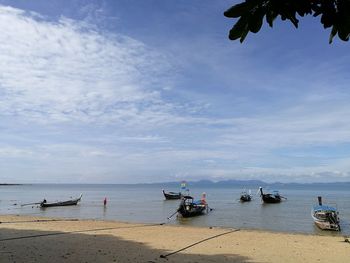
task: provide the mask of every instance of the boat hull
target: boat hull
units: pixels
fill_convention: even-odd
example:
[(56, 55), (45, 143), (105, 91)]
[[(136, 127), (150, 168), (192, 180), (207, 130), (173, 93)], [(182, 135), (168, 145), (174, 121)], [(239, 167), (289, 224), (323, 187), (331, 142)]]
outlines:
[(78, 203), (78, 201), (64, 201), (64, 202), (48, 203), (43, 203), (42, 202), (41, 207), (48, 207), (63, 206), (68, 206), (77, 205)]
[[(340, 228), (340, 224), (338, 216), (338, 212), (334, 208), (330, 208), (333, 210), (321, 210), (318, 206), (311, 211), (311, 215), (316, 226), (322, 230), (338, 231), (342, 230)], [(323, 207), (325, 206), (321, 206), (319, 207)]]
[(45, 201), (44, 200), (41, 204), (40, 202), (40, 207), (45, 208), (49, 207), (66, 206), (71, 206), (76, 205), (80, 202), (81, 198), (81, 195), (79, 198), (71, 200), (56, 202), (48, 203)]
[(280, 203), (281, 201), (281, 197), (278, 192), (279, 191), (273, 191), (277, 193), (263, 193), (262, 187), (259, 187), (260, 193), (261, 198), (264, 203)]
[(163, 194), (166, 200), (176, 200), (181, 199), (181, 195), (182, 197), (181, 193), (168, 192), (167, 194), (163, 189)]
[(240, 200), (242, 202), (247, 202), (251, 201), (251, 196), (249, 195), (241, 195)]
[(279, 203), (281, 202), (281, 198), (278, 196), (267, 194), (263, 194), (262, 197), (261, 196), (263, 202), (266, 203)]
[(322, 221), (314, 220), (315, 225), (322, 230), (339, 231), (340, 231), (340, 229), (339, 225), (330, 223), (331, 222), (324, 222)]
[(178, 212), (181, 216), (185, 218), (197, 216), (201, 215), (205, 212), (207, 208), (206, 205), (199, 205), (197, 206), (186, 206), (182, 208), (184, 209), (179, 209)]

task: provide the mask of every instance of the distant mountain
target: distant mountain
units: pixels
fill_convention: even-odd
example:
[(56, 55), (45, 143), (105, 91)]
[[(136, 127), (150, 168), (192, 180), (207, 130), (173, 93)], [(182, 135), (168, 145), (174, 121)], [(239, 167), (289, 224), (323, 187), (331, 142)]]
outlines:
[(214, 182), (209, 180), (192, 181), (188, 182), (189, 185), (196, 186), (205, 186), (216, 187), (214, 186), (221, 187), (239, 187), (258, 186), (264, 186), (268, 184), (264, 182), (259, 180), (235, 180), (231, 179), (233, 180), (226, 180)]
[[(247, 187), (248, 188), (259, 187), (259, 186), (278, 189), (290, 188), (293, 189), (310, 189), (314, 188), (323, 189), (350, 189), (350, 182), (342, 182), (320, 183), (283, 183), (279, 182), (269, 183), (259, 180), (235, 180), (226, 180), (214, 182), (210, 180), (187, 181), (187, 185), (191, 188), (192, 187), (238, 187), (243, 188)], [(151, 183), (147, 185), (158, 185), (161, 187), (179, 187), (180, 182), (165, 182), (161, 183)]]
[(346, 189), (346, 190), (350, 189), (350, 182), (339, 182), (319, 183), (315, 183), (317, 182), (311, 183), (282, 183), (278, 182), (269, 184), (268, 185), (278, 189), (286, 188), (299, 189), (307, 189), (311, 188), (324, 189)]
[[(215, 182), (210, 180), (200, 180), (198, 181), (186, 181), (187, 185), (190, 186), (211, 186), (209, 187), (217, 186), (221, 186), (219, 187), (226, 186), (249, 186), (253, 185), (264, 186), (268, 184), (264, 182), (259, 180), (229, 180), (219, 181)], [(177, 182), (170, 182), (152, 183), (145, 184), (148, 185), (171, 186), (175, 186), (177, 187), (180, 185), (181, 181)]]

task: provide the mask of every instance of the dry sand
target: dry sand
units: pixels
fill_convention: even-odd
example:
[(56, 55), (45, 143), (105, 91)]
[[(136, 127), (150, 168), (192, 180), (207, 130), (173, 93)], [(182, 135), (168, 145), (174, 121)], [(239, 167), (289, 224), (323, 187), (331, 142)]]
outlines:
[[(122, 262), (221, 262), (309, 262), (336, 262), (343, 263), (350, 262), (350, 243), (344, 242), (344, 237), (264, 232), (264, 231), (241, 230), (237, 231), (225, 228), (186, 227), (179, 226), (133, 224), (117, 222), (84, 220), (74, 221), (56, 220), (39, 217), (15, 216), (0, 216), (0, 263), (14, 262), (18, 263), (43, 262), (87, 262), (91, 263)], [(169, 254), (198, 242), (220, 234), (225, 234), (205, 241), (162, 259), (160, 256)]]

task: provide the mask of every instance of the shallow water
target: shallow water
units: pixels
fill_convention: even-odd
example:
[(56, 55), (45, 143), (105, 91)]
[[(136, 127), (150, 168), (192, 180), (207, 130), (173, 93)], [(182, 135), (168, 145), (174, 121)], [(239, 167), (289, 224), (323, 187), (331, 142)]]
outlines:
[[(19, 185), (17, 186), (0, 186), (0, 214), (7, 214), (32, 215), (42, 216), (126, 221), (131, 222), (144, 222), (153, 223), (168, 222), (172, 224), (177, 224), (197, 226), (216, 226), (290, 232), (331, 235), (350, 235), (350, 191), (342, 189), (294, 189), (290, 188), (280, 189), (281, 195), (286, 196), (287, 200), (278, 204), (262, 204), (259, 196), (255, 194), (258, 187), (252, 190), (253, 198), (251, 202), (242, 203), (238, 200), (242, 189), (231, 187), (191, 187), (191, 195), (199, 199), (202, 192), (206, 192), (209, 205), (213, 210), (206, 215), (185, 219), (173, 217), (170, 221), (166, 219), (178, 208), (179, 200), (173, 200), (165, 201), (159, 186), (151, 185)], [(342, 230), (340, 233), (319, 230), (314, 224), (311, 217), (311, 207), (316, 204), (318, 195), (323, 196), (324, 204), (337, 205), (340, 214)], [(46, 198), (48, 202), (78, 197), (82, 192), (83, 196), (82, 201), (78, 206), (63, 207), (40, 208), (36, 205), (20, 206), (25, 203), (38, 202)], [(107, 197), (107, 206), (103, 207), (103, 199)], [(177, 189), (166, 189), (170, 191), (177, 191)]]

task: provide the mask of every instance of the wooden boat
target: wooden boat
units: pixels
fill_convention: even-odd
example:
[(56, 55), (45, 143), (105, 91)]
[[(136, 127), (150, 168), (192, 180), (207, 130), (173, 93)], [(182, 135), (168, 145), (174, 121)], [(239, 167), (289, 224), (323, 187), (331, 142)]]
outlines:
[(208, 211), (208, 205), (203, 197), (202, 200), (194, 201), (193, 197), (189, 196), (183, 196), (181, 202), (177, 211), (181, 216), (185, 218), (190, 217), (197, 216), (203, 214), (203, 213)]
[(81, 201), (82, 195), (82, 193), (78, 198), (65, 201), (61, 201), (48, 203), (45, 198), (40, 204), (40, 207), (44, 207), (43, 208), (47, 207), (64, 206), (69, 206), (76, 205)]
[(314, 206), (311, 212), (311, 215), (313, 219), (316, 226), (323, 230), (327, 230), (340, 231), (340, 226), (339, 213), (335, 207), (330, 206), (326, 205), (322, 205), (322, 197), (318, 197), (319, 204)]
[(180, 193), (182, 192), (165, 192), (163, 189), (162, 191), (164, 196), (166, 200), (172, 200), (181, 199), (182, 194)]
[(259, 187), (260, 194), (261, 198), (264, 203), (277, 203), (281, 202), (282, 198), (285, 198), (281, 196), (278, 191), (274, 191), (271, 193), (263, 193), (262, 187)]
[(243, 191), (240, 196), (240, 201), (243, 202), (247, 202), (251, 201), (252, 198), (250, 193), (248, 193), (245, 191)]

